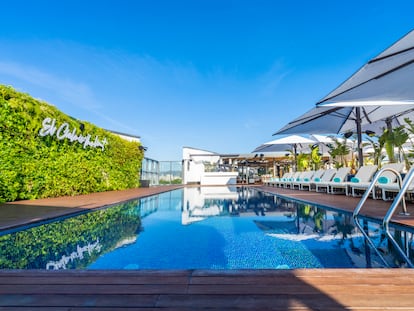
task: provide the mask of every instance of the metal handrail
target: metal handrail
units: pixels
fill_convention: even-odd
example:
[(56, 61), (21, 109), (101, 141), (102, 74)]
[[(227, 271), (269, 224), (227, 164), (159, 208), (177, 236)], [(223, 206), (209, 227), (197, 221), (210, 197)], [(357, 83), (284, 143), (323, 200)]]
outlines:
[[(413, 269), (414, 265), (410, 260), (408, 256), (401, 248), (394, 238), (392, 236), (389, 229), (389, 223), (397, 208), (400, 203), (403, 202), (403, 213), (401, 214), (408, 216), (409, 214), (407, 211), (405, 201), (405, 195), (411, 184), (414, 179), (414, 168), (412, 168), (407, 174), (404, 179), (404, 181), (400, 188), (399, 192), (395, 198), (383, 220), (383, 227), (387, 236), (397, 250), (404, 259), (408, 265)], [(407, 251), (408, 253), (408, 248)]]
[(370, 194), (374, 189), (378, 180), (385, 171), (391, 171), (396, 175), (398, 184), (400, 190), (386, 214), (382, 223), (382, 228), (387, 236), (399, 253), (410, 267), (414, 267), (414, 266), (410, 260), (392, 236), (389, 229), (389, 223), (398, 206), (401, 204), (404, 215), (408, 215), (405, 200), (405, 194), (408, 189), (411, 182), (414, 178), (414, 168), (411, 169), (403, 181), (401, 175), (397, 170), (390, 168), (384, 168), (377, 172), (353, 213), (353, 219), (355, 224), (364, 236), (371, 247), (387, 267), (389, 267), (389, 265), (384, 258), (375, 245), (373, 241), (366, 231), (365, 231), (358, 218), (363, 206)]
[[(362, 209), (362, 208), (370, 194), (374, 189), (378, 181), (378, 180), (385, 171), (390, 171), (394, 173), (396, 175), (399, 188), (402, 188), (402, 178), (399, 172), (396, 170), (392, 168), (384, 168), (380, 170), (375, 174), (375, 175), (369, 186), (355, 209), (353, 213), (353, 217), (355, 218), (359, 214)], [(406, 205), (404, 196), (403, 195), (402, 203), (402, 207), (404, 211), (405, 213), (406, 211)]]

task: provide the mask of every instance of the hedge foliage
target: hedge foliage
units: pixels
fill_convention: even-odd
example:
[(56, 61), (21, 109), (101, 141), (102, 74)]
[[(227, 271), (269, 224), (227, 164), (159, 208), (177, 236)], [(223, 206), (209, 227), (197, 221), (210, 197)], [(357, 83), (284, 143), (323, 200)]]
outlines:
[[(121, 190), (139, 186), (139, 173), (144, 152), (139, 148), (140, 144), (136, 142), (129, 142), (112, 133), (87, 122), (77, 120), (59, 111), (56, 107), (35, 99), (29, 95), (16, 91), (12, 87), (0, 85), (0, 202), (82, 194), (112, 190)], [(39, 132), (42, 128), (42, 121), (48, 117), (56, 120), (57, 126), (66, 122), (71, 130), (76, 129), (76, 134), (90, 134), (93, 141), (97, 135), (100, 139), (106, 138), (107, 142), (104, 149), (87, 147), (77, 142), (71, 142), (67, 139), (58, 140), (55, 136), (40, 136)], [(81, 132), (82, 124), (84, 128)]]

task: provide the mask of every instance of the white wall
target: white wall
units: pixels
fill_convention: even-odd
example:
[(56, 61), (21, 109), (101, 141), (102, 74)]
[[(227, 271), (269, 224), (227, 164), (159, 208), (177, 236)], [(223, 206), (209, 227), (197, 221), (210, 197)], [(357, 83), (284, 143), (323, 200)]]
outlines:
[(238, 172), (204, 172), (204, 174), (202, 174), (200, 184), (203, 185), (234, 185), (238, 182), (237, 181)]
[(209, 151), (187, 147), (183, 147), (183, 184), (200, 183), (201, 185), (201, 180), (204, 173), (204, 166), (203, 162), (217, 163), (220, 158), (218, 154)]

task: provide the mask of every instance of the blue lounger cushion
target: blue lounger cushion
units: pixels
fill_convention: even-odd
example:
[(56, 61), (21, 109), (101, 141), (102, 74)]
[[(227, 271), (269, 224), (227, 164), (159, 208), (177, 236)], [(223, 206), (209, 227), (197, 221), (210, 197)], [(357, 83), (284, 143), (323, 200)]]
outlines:
[(359, 183), (360, 182), (359, 178), (355, 177), (352, 177), (350, 181), (353, 183)]
[(338, 177), (337, 177), (333, 179), (333, 183), (334, 182), (338, 183), (341, 182), (341, 179)]
[(388, 177), (384, 176), (382, 176), (378, 178), (378, 183), (383, 184), (387, 184), (391, 182), (391, 181)]

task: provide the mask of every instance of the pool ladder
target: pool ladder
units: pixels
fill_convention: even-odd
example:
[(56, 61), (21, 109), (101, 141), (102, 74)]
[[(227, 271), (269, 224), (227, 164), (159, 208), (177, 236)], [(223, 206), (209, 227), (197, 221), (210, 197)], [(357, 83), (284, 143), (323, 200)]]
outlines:
[(365, 203), (371, 192), (375, 191), (375, 186), (382, 174), (386, 171), (392, 171), (397, 177), (397, 179), (400, 190), (388, 210), (381, 223), (381, 229), (392, 244), (409, 267), (413, 269), (414, 265), (409, 258), (409, 248), (406, 247), (407, 251), (405, 253), (390, 232), (389, 223), (399, 206), (403, 207), (402, 208), (401, 216), (402, 215), (408, 216), (407, 208), (405, 199), (405, 195), (411, 183), (414, 179), (414, 168), (409, 171), (403, 181), (403, 180), (399, 172), (391, 168), (384, 168), (377, 172), (368, 188), (355, 209), (353, 213), (353, 218), (355, 224), (364, 236), (366, 240), (386, 266), (390, 267), (381, 253), (375, 245), (372, 239), (359, 220), (360, 213)]

